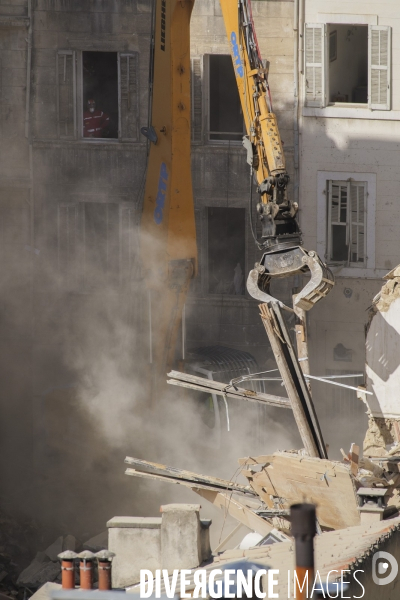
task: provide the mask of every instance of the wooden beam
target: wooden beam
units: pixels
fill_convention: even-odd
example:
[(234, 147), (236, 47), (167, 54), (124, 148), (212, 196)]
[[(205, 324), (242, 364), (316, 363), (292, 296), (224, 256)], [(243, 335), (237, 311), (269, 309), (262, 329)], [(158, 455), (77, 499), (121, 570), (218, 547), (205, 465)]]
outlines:
[(295, 372), (295, 365), (282, 329), (282, 323), (277, 321), (275, 314), (275, 309), (279, 311), (278, 305), (269, 307), (266, 303), (259, 306), (263, 323), (265, 328), (280, 372), (289, 398), (291, 402), (293, 412), (299, 432), (307, 454), (312, 457), (326, 458), (326, 449), (318, 446), (316, 433), (309, 415), (306, 414), (307, 407), (302, 396), (308, 391), (303, 376), (302, 389), (293, 379), (299, 374)]
[(276, 407), (286, 408), (291, 409), (290, 399), (261, 392), (256, 392), (239, 387), (236, 389), (228, 384), (214, 381), (201, 377), (177, 371), (171, 371), (167, 376), (172, 378), (166, 382), (169, 384), (197, 390), (210, 394), (211, 393), (231, 398), (252, 402), (256, 402)]
[(214, 477), (203, 475), (180, 469), (131, 457), (125, 457), (125, 463), (133, 466), (133, 469), (127, 469), (126, 474), (131, 475), (135, 475), (138, 473), (143, 473), (154, 475), (162, 478), (165, 480), (170, 480), (177, 483), (184, 481), (192, 485), (200, 484), (224, 491), (229, 491), (238, 493), (247, 494), (254, 496), (255, 492), (248, 486)]
[[(295, 305), (296, 293), (293, 297), (293, 305), (296, 318), (295, 331), (296, 335), (297, 353), (298, 358), (301, 369), (304, 375), (310, 375), (308, 337), (306, 315), (306, 311), (300, 308)], [(311, 384), (309, 379), (306, 379), (306, 383), (311, 396)]]
[(193, 491), (210, 502), (215, 506), (228, 512), (228, 514), (247, 527), (263, 536), (267, 535), (274, 527), (272, 523), (254, 513), (252, 510), (236, 499), (232, 499), (230, 495), (218, 492), (192, 487)]

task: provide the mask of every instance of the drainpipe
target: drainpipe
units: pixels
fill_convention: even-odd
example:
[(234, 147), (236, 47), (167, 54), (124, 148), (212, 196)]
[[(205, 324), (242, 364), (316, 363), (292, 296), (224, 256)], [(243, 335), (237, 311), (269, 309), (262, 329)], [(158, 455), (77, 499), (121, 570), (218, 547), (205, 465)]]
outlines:
[(295, 0), (294, 3), (293, 29), (294, 33), (294, 116), (294, 123), (293, 127), (294, 129), (294, 200), (298, 205), (299, 199), (299, 0)]
[(298, 0), (298, 13), (299, 35), (299, 70), (302, 75), (304, 71), (304, 24), (305, 4), (305, 0)]
[(28, 0), (28, 13), (29, 23), (27, 43), (27, 64), (26, 87), (26, 96), (25, 119), (25, 137), (29, 139), (30, 131), (30, 103), (31, 81), (32, 45), (32, 0)]

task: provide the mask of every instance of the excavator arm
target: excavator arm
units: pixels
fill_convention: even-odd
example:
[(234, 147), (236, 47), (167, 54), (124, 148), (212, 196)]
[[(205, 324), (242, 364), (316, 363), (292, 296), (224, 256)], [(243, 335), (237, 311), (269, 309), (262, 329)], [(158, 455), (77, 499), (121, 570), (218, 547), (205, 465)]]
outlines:
[[(195, 0), (155, 0), (154, 5), (150, 91), (151, 104), (148, 124), (141, 132), (150, 140), (140, 233), (140, 244), (143, 275), (148, 291), (148, 305), (150, 317), (150, 352), (152, 367), (153, 389), (150, 394), (155, 399), (154, 382), (173, 366), (182, 312), (191, 279), (197, 272), (197, 251), (191, 171), (190, 25), (190, 18)], [(333, 287), (333, 276), (314, 252), (307, 252), (301, 245), (301, 233), (296, 219), (297, 205), (288, 198), (289, 176), (286, 169), (284, 153), (268, 84), (268, 64), (261, 60), (251, 14), (250, 0), (220, 0), (236, 76), (247, 134), (244, 139), (248, 162), (258, 187), (259, 199), (257, 209), (262, 226), (262, 237), (258, 244), (263, 253), (261, 260), (249, 274), (247, 289), (252, 296), (264, 302), (274, 300), (269, 294), (270, 279), (288, 276), (310, 270), (312, 278), (296, 299), (297, 306), (307, 311)]]
[(286, 169), (285, 157), (276, 117), (273, 111), (272, 102), (268, 81), (268, 72), (269, 64), (261, 59), (251, 11), (251, 0), (220, 0), (227, 35), (230, 45), (233, 63), (247, 134), (242, 142), (247, 151), (247, 160), (257, 185), (259, 200), (257, 210), (262, 228), (261, 239), (257, 243), (263, 254), (260, 261), (250, 273), (247, 288), (250, 294), (259, 300), (268, 301), (273, 299), (269, 294), (270, 283), (273, 278), (286, 277), (309, 270), (311, 274), (311, 280), (296, 297), (295, 303), (298, 308), (308, 310), (329, 293), (335, 283), (332, 273), (313, 251), (309, 252), (302, 247), (301, 233), (296, 217), (298, 207), (297, 203), (291, 201), (288, 195), (289, 175)]
[(195, 0), (156, 0), (153, 23), (153, 48), (151, 86), (151, 105), (149, 125), (141, 130), (150, 142), (140, 232), (140, 247), (144, 281), (148, 290), (148, 302), (150, 329), (150, 346), (152, 390), (150, 394), (154, 401), (160, 379), (173, 367), (182, 314), (191, 278), (197, 273), (197, 250), (191, 170), (191, 107), (190, 84), (190, 17)]

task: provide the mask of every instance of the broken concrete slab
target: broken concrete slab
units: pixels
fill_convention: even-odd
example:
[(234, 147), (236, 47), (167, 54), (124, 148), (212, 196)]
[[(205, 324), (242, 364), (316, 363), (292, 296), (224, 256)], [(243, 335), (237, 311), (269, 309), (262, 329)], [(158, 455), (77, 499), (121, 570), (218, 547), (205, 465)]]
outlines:
[(108, 549), (116, 554), (113, 560), (112, 577), (112, 587), (119, 589), (138, 582), (141, 569), (148, 569), (153, 571), (161, 567), (161, 545), (160, 532), (162, 519), (145, 517), (115, 517), (107, 522), (108, 532)]
[(72, 535), (66, 535), (63, 540), (62, 549), (62, 551), (70, 550), (71, 551), (76, 551), (77, 549), (77, 542), (76, 538)]
[(59, 562), (52, 562), (44, 552), (38, 552), (35, 557), (35, 558), (26, 569), (22, 571), (17, 580), (17, 585), (33, 588), (37, 588), (47, 582), (56, 580), (55, 579), (59, 576), (61, 568)]
[(161, 558), (162, 568), (170, 570), (179, 569), (190, 569), (198, 567), (207, 557), (203, 558), (203, 549), (207, 552), (207, 544), (202, 542), (202, 534), (209, 534), (209, 527), (206, 529), (202, 527), (200, 519), (200, 508), (202, 507), (198, 504), (170, 504), (161, 507), (162, 516), (161, 537)]
[(49, 559), (54, 562), (58, 560), (58, 554), (62, 553), (63, 547), (63, 536), (59, 536), (44, 552)]
[(104, 549), (108, 549), (108, 531), (105, 531), (95, 536), (94, 536), (83, 543), (83, 550), (90, 550), (93, 552), (97, 552)]

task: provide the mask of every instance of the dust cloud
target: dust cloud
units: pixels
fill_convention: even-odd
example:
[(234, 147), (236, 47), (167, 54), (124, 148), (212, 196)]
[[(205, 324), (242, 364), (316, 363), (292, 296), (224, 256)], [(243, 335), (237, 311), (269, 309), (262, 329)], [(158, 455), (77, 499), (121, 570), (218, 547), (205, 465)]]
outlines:
[(179, 486), (125, 476), (124, 457), (128, 455), (226, 479), (237, 478), (237, 458), (300, 445), (290, 416), (277, 409), (262, 412), (254, 403), (239, 407), (229, 401), (231, 432), (227, 431), (225, 408), (221, 403), (221, 428), (217, 431), (209, 428), (200, 417), (198, 400), (194, 401), (189, 392), (163, 385), (151, 409), (149, 381), (153, 372), (149, 363), (147, 294), (139, 263), (137, 224), (125, 234), (132, 237), (132, 254), (125, 270), (115, 271), (112, 266), (120, 264), (112, 252), (118, 253), (117, 231), (107, 230), (107, 256), (101, 239), (105, 217), (110, 222), (109, 209), (96, 213), (90, 206), (85, 221), (95, 225), (91, 253), (77, 241), (68, 255), (55, 243), (52, 251), (45, 253), (45, 242), (38, 233), (36, 244), (40, 252), (25, 249), (11, 258), (2, 281), (4, 343), (2, 347), (2, 453), (0, 461), (3, 484), (0, 493), (0, 506), (11, 514), (36, 520), (41, 549), (61, 534), (72, 534), (82, 541), (105, 530), (107, 520), (118, 515), (157, 515), (161, 504), (186, 501), (203, 504), (203, 515), (223, 520), (219, 512), (191, 491)]

